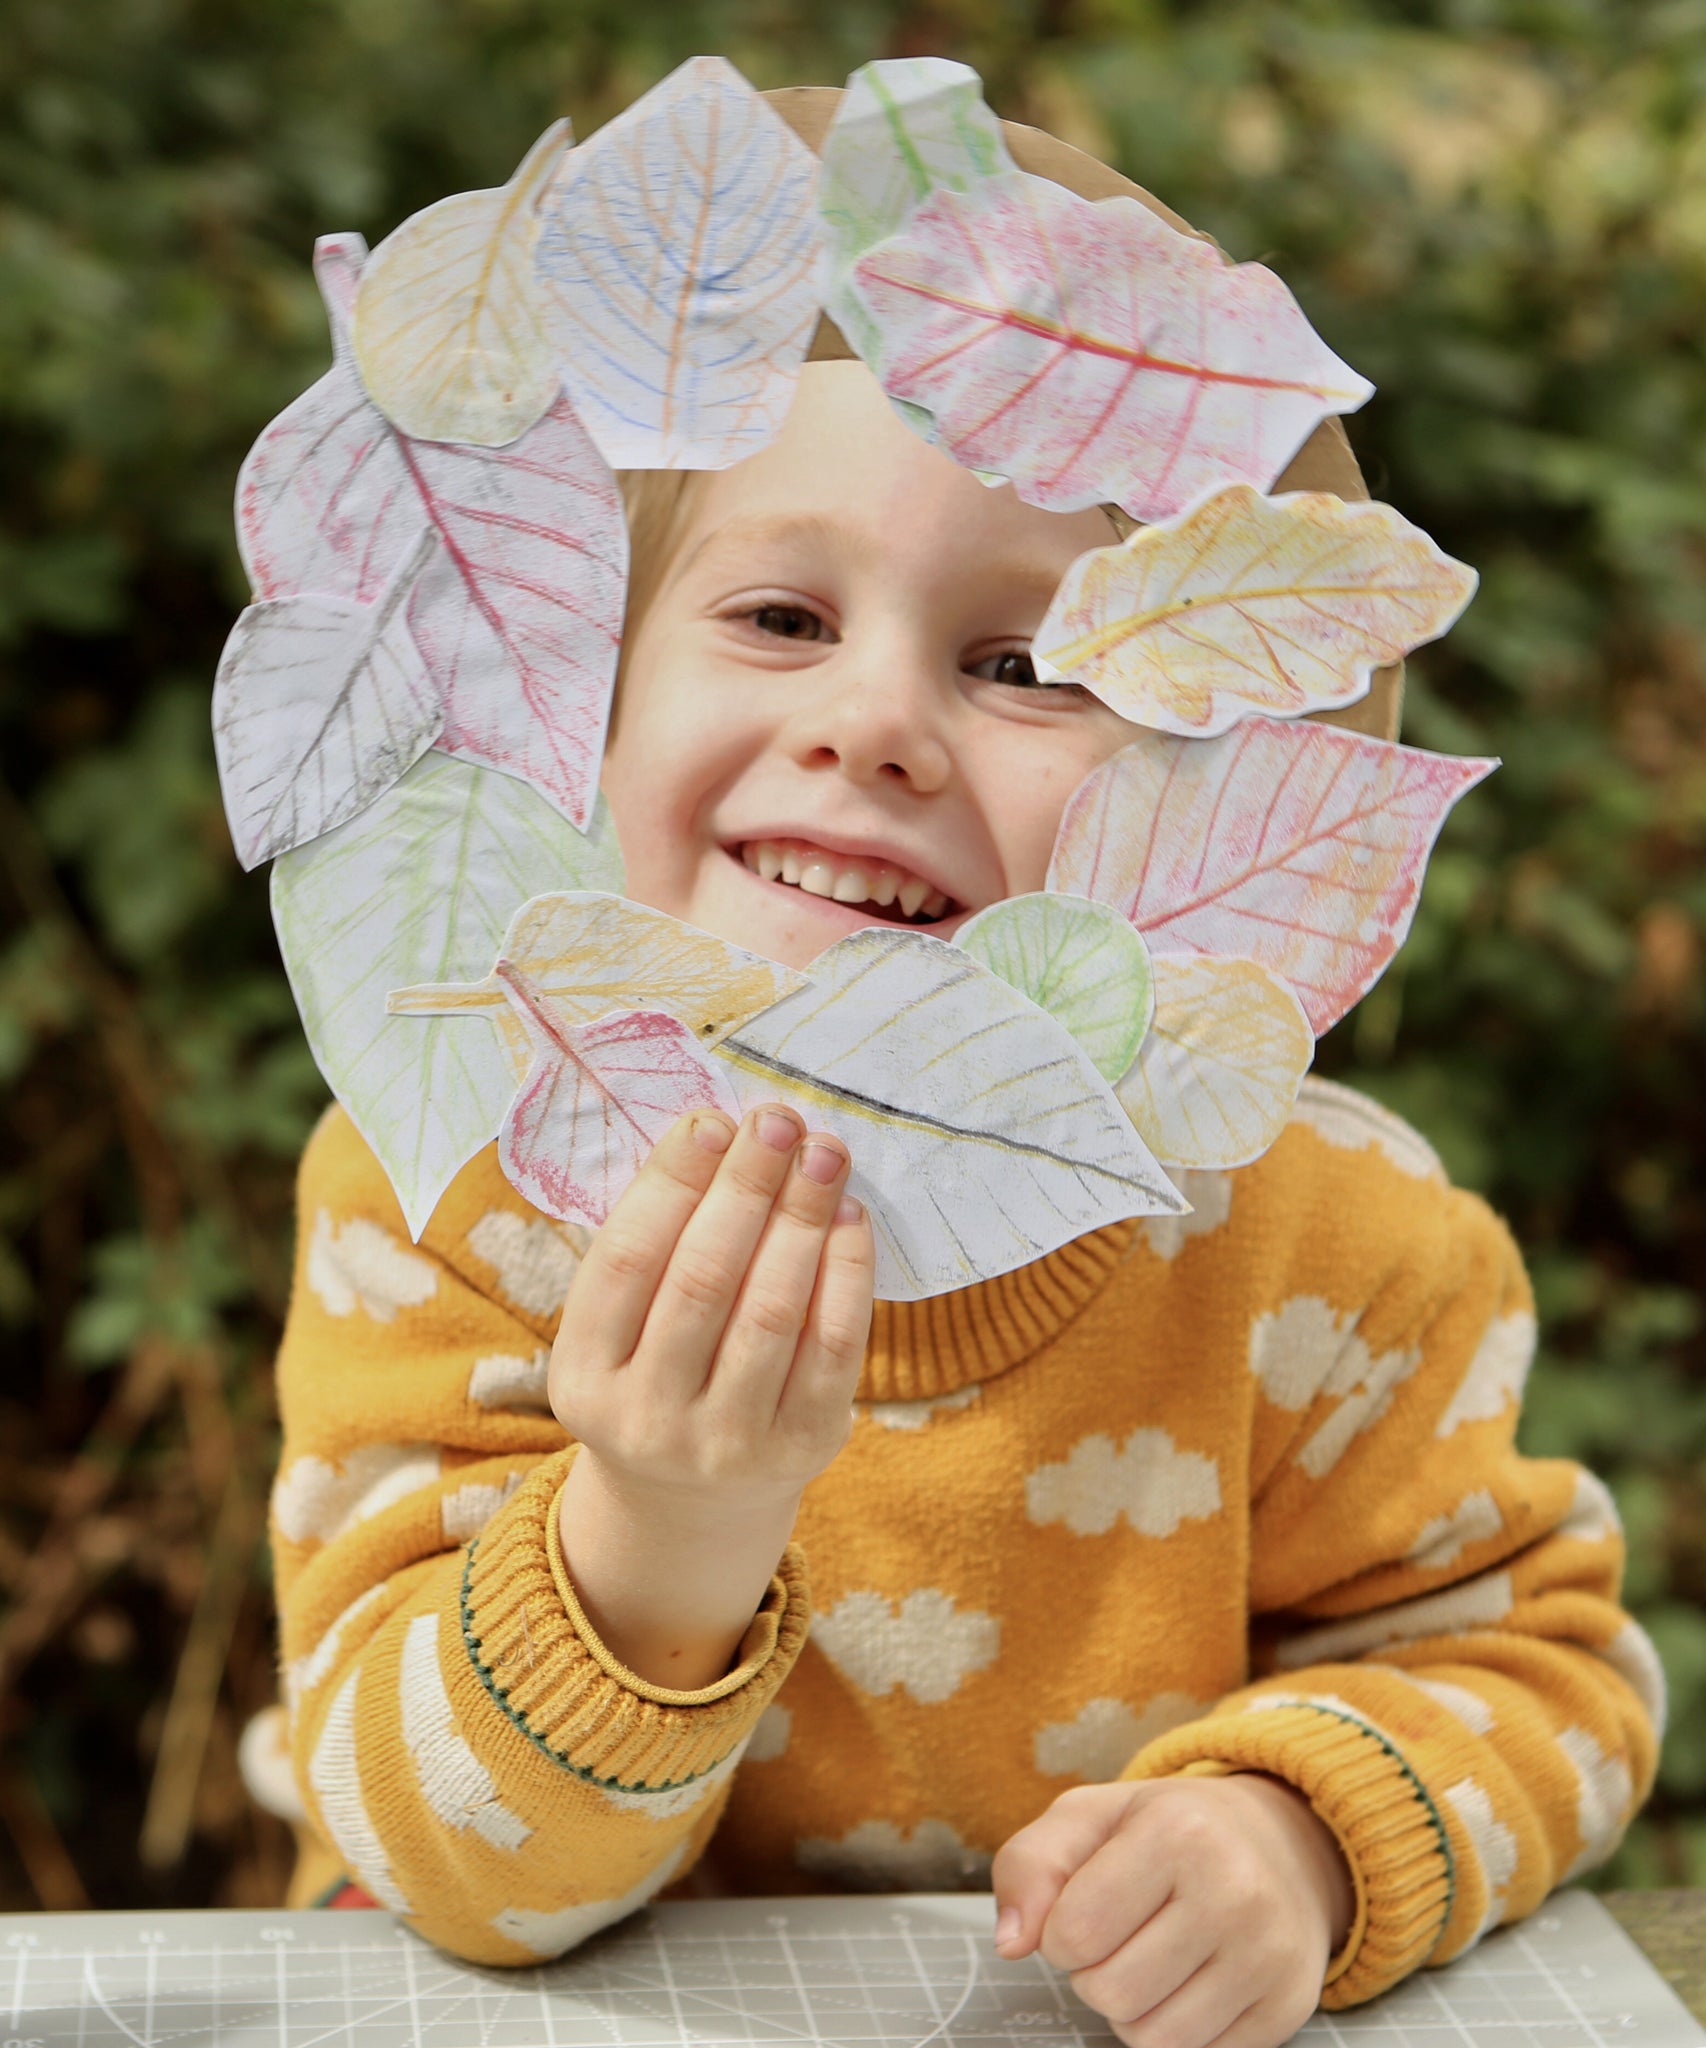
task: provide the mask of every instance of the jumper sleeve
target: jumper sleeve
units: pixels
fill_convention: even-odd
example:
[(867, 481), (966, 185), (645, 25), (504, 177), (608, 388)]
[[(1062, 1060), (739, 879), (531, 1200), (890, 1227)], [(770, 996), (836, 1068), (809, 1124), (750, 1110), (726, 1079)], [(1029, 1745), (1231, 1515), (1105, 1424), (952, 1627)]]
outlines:
[(1651, 1782), (1663, 1708), (1662, 1676), (1648, 1640), (1617, 1605), (1624, 1547), (1606, 1489), (1571, 1463), (1523, 1458), (1513, 1445), (1520, 1395), (1536, 1337), (1531, 1295), (1509, 1234), (1479, 1200), (1369, 1156), (1368, 1169), (1391, 1182), (1368, 1207), (1389, 1233), (1386, 1272), (1358, 1307), (1301, 1291), (1258, 1320), (1251, 1342), (1253, 1684), (1142, 1750), (1125, 1777), (1233, 1770), (1269, 1772), (1302, 1790), (1339, 1839), (1357, 1883), (1356, 1924), (1329, 1977), (1325, 2004), (1342, 2007), (1373, 1996), (1421, 1964), (1449, 1961), (1501, 1920), (1529, 1912), (1554, 1886), (1605, 1859)]
[(577, 1253), (575, 1236), (525, 1207), (485, 1153), (466, 1167), (413, 1247), (381, 1167), (340, 1110), (324, 1119), (302, 1162), (297, 1270), (278, 1374), (286, 1444), (271, 1511), (292, 1757), (311, 1825), (368, 1893), (438, 1944), (475, 1961), (516, 1964), (559, 1953), (637, 1907), (690, 1868), (714, 1830), (753, 1727), (800, 1652), (809, 1600), (799, 1553), (787, 1553), (726, 1677), (696, 1692), (669, 1692), (626, 1671), (587, 1625), (555, 1542), (556, 1498), (576, 1451), (545, 1403), (548, 1346)]

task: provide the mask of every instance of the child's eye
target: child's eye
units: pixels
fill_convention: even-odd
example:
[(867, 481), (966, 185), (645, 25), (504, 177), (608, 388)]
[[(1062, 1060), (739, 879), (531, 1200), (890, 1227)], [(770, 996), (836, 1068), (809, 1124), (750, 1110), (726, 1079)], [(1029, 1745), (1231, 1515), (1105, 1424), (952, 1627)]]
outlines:
[(1044, 687), (1037, 676), (1029, 653), (1021, 649), (1010, 649), (987, 657), (972, 666), (969, 673), (977, 677), (999, 683), (1028, 688)]
[(828, 638), (824, 623), (816, 614), (801, 606), (770, 604), (757, 607), (744, 615), (759, 632), (788, 640), (811, 641)]

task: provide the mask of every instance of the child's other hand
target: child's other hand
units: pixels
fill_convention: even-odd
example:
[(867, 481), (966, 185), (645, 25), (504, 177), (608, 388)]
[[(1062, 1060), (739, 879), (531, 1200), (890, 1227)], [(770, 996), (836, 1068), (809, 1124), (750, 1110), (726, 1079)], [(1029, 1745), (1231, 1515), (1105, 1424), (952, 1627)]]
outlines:
[(1329, 1957), (1347, 1934), (1354, 1906), (1350, 1875), (1333, 1836), (1302, 1795), (1275, 1779), (1240, 1774), (1224, 1778), (1177, 1778), (1073, 1788), (1001, 1848), (993, 1867), (1001, 1955), (1012, 1960), (1039, 1950), (1129, 2048), (1272, 2048), (1288, 2039), (1316, 2009)]
[(873, 1305), (874, 1249), (869, 1221), (858, 1203), (842, 1203), (849, 1159), (837, 1139), (806, 1133), (793, 1112), (766, 1106), (734, 1126), (715, 1110), (692, 1113), (667, 1132), (597, 1234), (570, 1287), (550, 1365), (552, 1411), (581, 1446), (560, 1495), (560, 1547), (586, 1617), (606, 1647), (642, 1679), (680, 1690), (705, 1686), (726, 1673), (788, 1543), (802, 1490), (845, 1444)]

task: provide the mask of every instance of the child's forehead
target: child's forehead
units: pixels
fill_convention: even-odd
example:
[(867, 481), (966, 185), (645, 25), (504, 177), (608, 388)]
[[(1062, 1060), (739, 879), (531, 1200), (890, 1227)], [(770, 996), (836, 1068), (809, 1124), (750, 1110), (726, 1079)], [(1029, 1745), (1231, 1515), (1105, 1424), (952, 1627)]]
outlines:
[(674, 574), (761, 557), (833, 554), (853, 567), (881, 567), (900, 559), (986, 566), (1052, 587), (1069, 561), (1088, 548), (1105, 545), (1115, 537), (1102, 512), (1056, 513), (1029, 505), (1008, 487), (992, 488), (898, 420), (876, 379), (860, 363), (822, 362), (805, 365), (784, 429), (764, 450), (728, 468), (702, 475), (687, 496), (672, 539), (679, 550)]

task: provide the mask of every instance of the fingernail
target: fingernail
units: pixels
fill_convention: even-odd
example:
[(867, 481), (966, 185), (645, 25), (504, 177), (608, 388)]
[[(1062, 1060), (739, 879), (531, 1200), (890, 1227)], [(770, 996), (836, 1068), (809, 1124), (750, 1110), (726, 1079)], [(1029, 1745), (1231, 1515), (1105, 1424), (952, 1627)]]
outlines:
[(995, 1943), (998, 1948), (1009, 1946), (1018, 1939), (1021, 1929), (1021, 1915), (1015, 1907), (1005, 1907), (999, 1913), (995, 1934)]
[(770, 1148), (783, 1152), (791, 1150), (800, 1137), (800, 1126), (791, 1118), (778, 1111), (764, 1110), (756, 1118), (756, 1133), (761, 1142)]
[(696, 1143), (703, 1148), (715, 1154), (721, 1154), (728, 1149), (733, 1133), (726, 1121), (717, 1116), (701, 1116), (693, 1119), (692, 1134)]
[(847, 1224), (858, 1222), (864, 1213), (862, 1205), (858, 1200), (850, 1195), (843, 1194), (838, 1203), (835, 1217), (836, 1223)]
[(814, 1138), (806, 1143), (800, 1155), (800, 1168), (805, 1177), (818, 1184), (827, 1186), (837, 1178), (844, 1162), (844, 1154), (835, 1146)]

